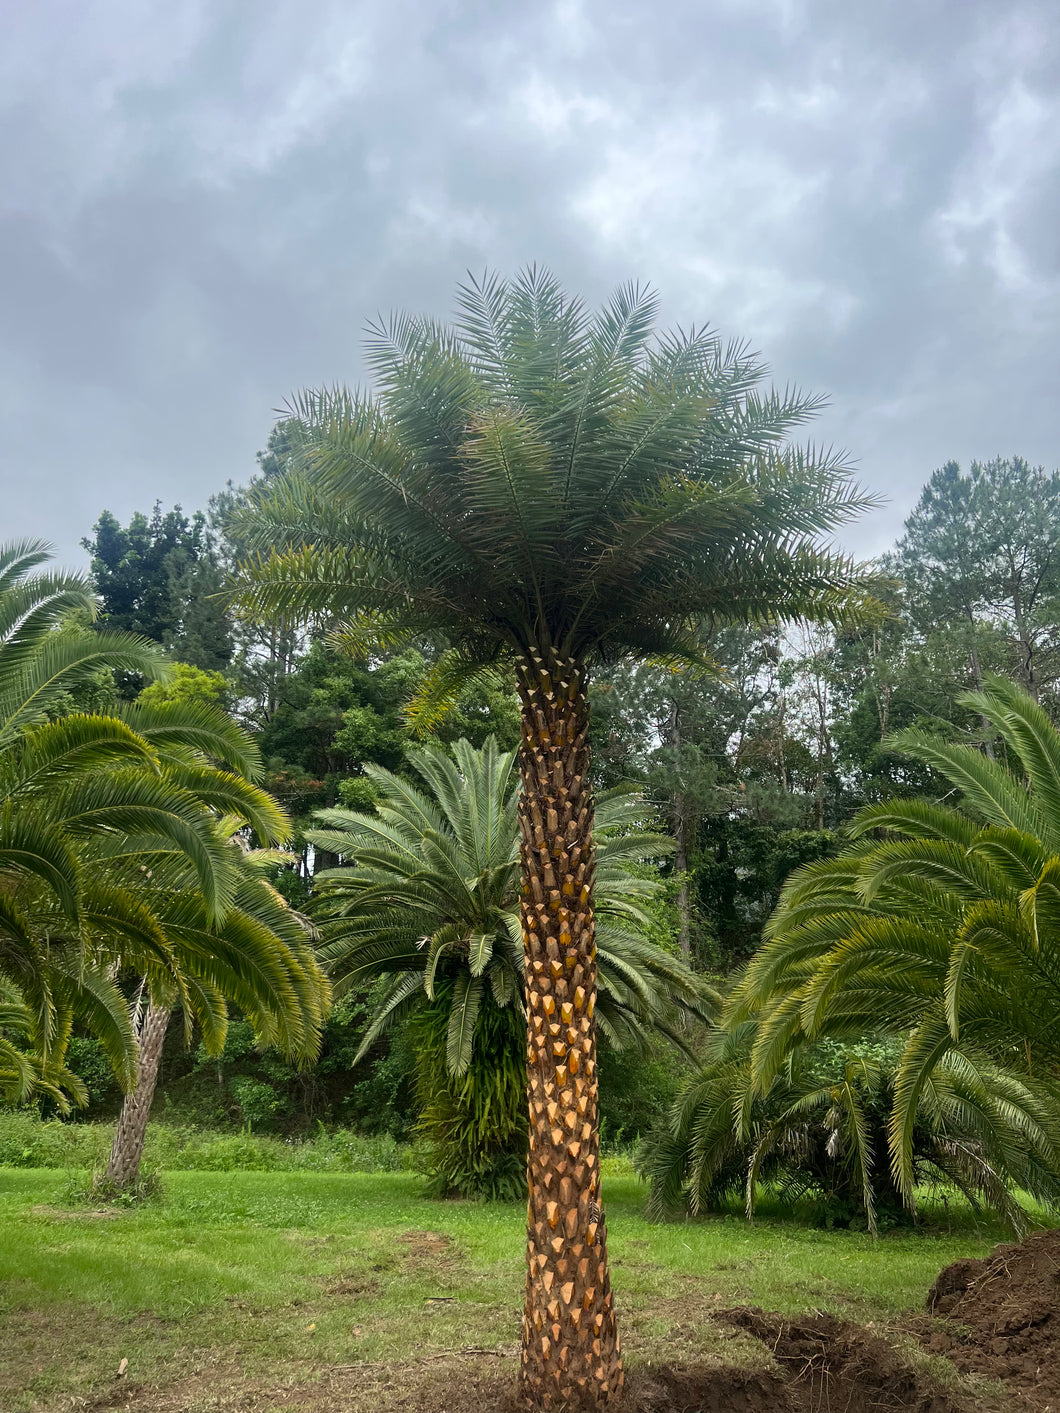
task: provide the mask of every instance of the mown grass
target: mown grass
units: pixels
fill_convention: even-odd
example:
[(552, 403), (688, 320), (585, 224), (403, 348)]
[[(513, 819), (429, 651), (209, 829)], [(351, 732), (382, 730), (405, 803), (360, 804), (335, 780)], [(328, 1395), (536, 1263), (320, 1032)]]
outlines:
[[(160, 1199), (116, 1214), (72, 1201), (70, 1172), (0, 1169), (0, 1407), (11, 1411), (57, 1409), (112, 1383), (122, 1358), (129, 1360), (125, 1377), (148, 1385), (178, 1382), (210, 1368), (252, 1376), (310, 1380), (336, 1365), (402, 1365), (466, 1346), (499, 1351), (515, 1346), (521, 1297), (525, 1213), (521, 1206), (425, 1200), (414, 1175), (293, 1172), (168, 1173)], [(959, 1208), (924, 1232), (892, 1232), (875, 1243), (864, 1233), (814, 1230), (768, 1213), (753, 1226), (734, 1216), (660, 1226), (642, 1218), (644, 1188), (619, 1162), (605, 1178), (614, 1284), (633, 1361), (695, 1354), (709, 1338), (709, 1310), (748, 1302), (784, 1312), (824, 1308), (868, 1322), (918, 1305), (939, 1268), (960, 1256), (983, 1254), (1003, 1233)]]

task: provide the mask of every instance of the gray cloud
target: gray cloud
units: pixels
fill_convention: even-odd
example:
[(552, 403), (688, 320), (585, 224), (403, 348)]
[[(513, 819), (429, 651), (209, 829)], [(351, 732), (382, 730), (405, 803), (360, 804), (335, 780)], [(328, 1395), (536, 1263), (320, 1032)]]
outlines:
[(444, 314), (463, 269), (542, 261), (594, 301), (628, 276), (660, 288), (668, 321), (710, 323), (761, 348), (778, 377), (831, 395), (814, 435), (843, 444), (891, 503), (848, 537), (864, 552), (888, 543), (928, 473), (943, 460), (1017, 451), (1055, 466), (1060, 460), (1056, 378), (1060, 349), (1060, 27), (1052, 0), (899, 0), (889, 5), (823, 0), (563, 0), (545, 5), (414, 0), (352, 4), (328, 0), (169, 0), (4, 2), (0, 82), (0, 469), (5, 487), (5, 536), (35, 532), (55, 539), (69, 559), (103, 505), (123, 516), (158, 499), (195, 507), (229, 478), (246, 478), (278, 404), (302, 384), (360, 377), (359, 330), (376, 311), (400, 305)]

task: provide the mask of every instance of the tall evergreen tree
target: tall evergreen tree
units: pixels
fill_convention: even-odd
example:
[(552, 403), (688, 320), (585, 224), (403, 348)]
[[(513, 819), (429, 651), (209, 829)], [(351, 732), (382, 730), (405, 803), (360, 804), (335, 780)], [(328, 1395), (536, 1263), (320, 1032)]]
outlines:
[(998, 634), (1008, 647), (1010, 672), (1037, 699), (1060, 675), (1060, 633), (1057, 610), (1060, 593), (1060, 471), (1049, 472), (1018, 457), (981, 463), (973, 461), (967, 474), (953, 461), (933, 473), (905, 527), (905, 534), (898, 547), (899, 567), (908, 585), (908, 603), (913, 622), (926, 631), (941, 625), (963, 631), (977, 688), (982, 686), (984, 641)]
[(232, 658), (233, 646), (223, 604), (218, 595), (224, 581), (213, 534), (202, 511), (188, 518), (178, 505), (165, 513), (157, 501), (150, 517), (136, 512), (125, 527), (108, 510), (101, 513), (91, 536), (81, 542), (91, 555), (91, 571), (108, 625), (159, 642), (181, 660), (208, 671), (226, 667)]

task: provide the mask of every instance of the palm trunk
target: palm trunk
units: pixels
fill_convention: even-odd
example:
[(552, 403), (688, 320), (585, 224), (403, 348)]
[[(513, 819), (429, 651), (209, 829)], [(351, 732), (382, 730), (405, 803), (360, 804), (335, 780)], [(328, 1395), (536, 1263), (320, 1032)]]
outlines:
[(520, 666), (519, 686), (522, 709), (520, 822), (523, 893), (521, 912), (525, 953), (528, 1030), (529, 1157), (528, 1254), (520, 1388), (526, 1403), (541, 1409), (594, 1408), (621, 1395), (623, 1373), (606, 1256), (606, 1232), (600, 1190), (595, 1021), (596, 955), (593, 892), (595, 864), (587, 734), (589, 712), (585, 669), (575, 662), (543, 661), (535, 655)]
[(139, 1036), (139, 1066), (136, 1087), (125, 1097), (105, 1175), (106, 1179), (118, 1187), (126, 1187), (138, 1180), (148, 1120), (157, 1081), (164, 1039), (170, 1016), (170, 1008), (150, 1002)]
[(687, 801), (685, 793), (680, 785), (680, 754), (681, 750), (680, 711), (678, 703), (673, 701), (670, 723), (670, 742), (674, 755), (675, 788), (673, 798), (673, 808), (675, 847), (674, 867), (680, 881), (676, 899), (679, 919), (679, 945), (682, 956), (687, 962), (691, 960), (691, 935), (689, 894), (687, 880), (688, 859), (687, 854)]

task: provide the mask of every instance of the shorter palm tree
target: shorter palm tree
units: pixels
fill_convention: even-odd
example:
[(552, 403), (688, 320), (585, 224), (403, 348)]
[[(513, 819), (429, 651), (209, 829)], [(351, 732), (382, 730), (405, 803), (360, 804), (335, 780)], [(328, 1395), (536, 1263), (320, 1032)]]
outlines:
[[(525, 1071), (524, 956), (519, 913), (521, 892), (517, 810), (519, 785), (514, 753), (502, 753), (491, 737), (480, 750), (461, 740), (448, 751), (434, 747), (409, 751), (408, 758), (423, 787), (376, 766), (367, 767), (380, 796), (374, 814), (334, 809), (317, 814), (324, 827), (307, 835), (314, 845), (340, 855), (348, 865), (319, 874), (319, 953), (339, 992), (353, 985), (376, 985), (374, 1014), (358, 1055), (361, 1059), (383, 1032), (415, 1015), (422, 1058), (420, 1092), (432, 1132), (450, 1134), (447, 1187), (468, 1187), (498, 1195), (525, 1187)], [(645, 1043), (653, 1031), (681, 1042), (681, 1014), (709, 1015), (715, 998), (678, 958), (649, 940), (656, 923), (649, 908), (662, 887), (657, 874), (636, 862), (665, 854), (673, 844), (644, 828), (645, 805), (638, 792), (619, 788), (597, 798), (596, 936), (599, 998), (596, 1023), (613, 1047)]]
[[(665, 1122), (641, 1145), (637, 1165), (651, 1184), (647, 1212), (658, 1218), (723, 1209), (733, 1197), (742, 1197), (748, 1219), (753, 1219), (760, 1187), (766, 1183), (785, 1206), (808, 1199), (826, 1221), (866, 1227), (874, 1236), (882, 1219), (892, 1223), (909, 1217), (888, 1159), (888, 1129), (903, 1041), (892, 1034), (794, 1045), (768, 1085), (758, 1084), (750, 1061), (758, 1027), (745, 1022), (721, 1026), (711, 1037), (701, 1065), (690, 1075)], [(1060, 1200), (1060, 1177), (1051, 1160), (1057, 1133), (1056, 1112), (1017, 1077), (992, 1064), (973, 1066), (953, 1055), (939, 1065), (930, 1090), (921, 1095), (909, 1139), (914, 1186), (956, 1188), (975, 1207), (988, 1206), (1018, 1231), (1026, 1224), (1014, 1188), (1054, 1205)]]
[[(65, 1066), (65, 1052), (75, 1022), (100, 1041), (123, 1088), (130, 1091), (112, 1156), (110, 1177), (123, 1183), (136, 1174), (168, 1011), (179, 1000), (188, 1022), (199, 1020), (208, 1049), (224, 1046), (226, 996), (238, 1002), (261, 1039), (307, 1061), (314, 1056), (330, 993), (301, 922), (256, 872), (232, 836), (249, 830), (266, 842), (284, 839), (289, 825), (280, 808), (252, 782), (261, 770), (256, 747), (222, 712), (197, 706), (131, 707), (109, 715), (71, 712), (71, 692), (108, 666), (162, 676), (168, 667), (156, 648), (123, 634), (57, 632), (72, 609), (93, 615), (96, 603), (83, 577), (38, 572), (48, 548), (34, 544), (0, 548), (0, 1032), (0, 1093), (19, 1102), (45, 1092), (63, 1107), (84, 1099), (84, 1088)], [(131, 969), (143, 978), (150, 1003), (138, 1037), (119, 979)]]
[[(0, 1015), (6, 1035), (1, 1082), (7, 1095), (24, 1101), (38, 1083), (55, 1098), (58, 1085), (78, 1097), (62, 1059), (74, 1019), (100, 1040), (123, 1086), (135, 1080), (137, 1047), (125, 1000), (106, 967), (98, 965), (88, 941), (106, 930), (165, 956), (164, 938), (148, 924), (136, 888), (115, 891), (87, 860), (91, 848), (135, 835), (152, 838), (155, 846), (179, 850), (187, 859), (211, 919), (219, 917), (227, 905), (225, 848), (216, 831), (214, 810), (222, 795), (230, 804), (245, 797), (237, 780), (215, 770), (205, 804), (203, 774), (181, 760), (165, 770), (151, 741), (118, 716), (70, 712), (72, 692), (95, 682), (102, 670), (121, 669), (159, 678), (169, 669), (157, 647), (125, 634), (59, 632), (71, 613), (94, 615), (97, 604), (85, 577), (42, 570), (50, 550), (40, 542), (0, 546), (0, 984), (8, 1007)], [(170, 735), (189, 732), (189, 724), (172, 723)]]
[[(308, 921), (296, 914), (268, 881), (264, 871), (277, 859), (276, 851), (246, 851), (235, 836), (229, 840), (230, 864), (234, 878), (232, 902), (221, 921), (212, 920), (181, 855), (149, 855), (151, 881), (148, 904), (170, 950), (167, 965), (150, 967), (151, 958), (119, 947), (117, 961), (144, 972), (137, 1005), (139, 1062), (136, 1085), (125, 1097), (105, 1175), (106, 1182), (120, 1189), (137, 1182), (164, 1041), (173, 1008), (179, 1003), (183, 1012), (186, 1040), (197, 1023), (207, 1052), (218, 1056), (225, 1046), (229, 1000), (236, 1002), (250, 1023), (259, 1047), (273, 1046), (305, 1066), (316, 1058), (330, 997), (330, 987), (314, 955)], [(231, 832), (231, 820), (217, 827)]]
[[(978, 747), (911, 730), (895, 738), (893, 746), (932, 767), (960, 797), (957, 805), (924, 799), (893, 800), (864, 809), (850, 827), (855, 841), (841, 856), (802, 868), (788, 881), (767, 931), (767, 942), (752, 962), (732, 1004), (731, 1019), (757, 1021), (752, 1066), (759, 1091), (766, 1091), (794, 1049), (823, 1035), (854, 1035), (886, 1027), (905, 1039), (895, 1078), (888, 1139), (896, 1180), (907, 1201), (913, 1201), (915, 1174), (912, 1137), (922, 1106), (936, 1102), (946, 1075), (1006, 1075), (1032, 1098), (1033, 1116), (1022, 1101), (999, 1102), (1015, 1148), (1034, 1139), (1049, 1175), (1060, 1173), (1060, 761), (1060, 735), (1038, 703), (1009, 681), (992, 678), (982, 692), (965, 694), (959, 701), (992, 725), (1000, 737), (1009, 763), (987, 758)], [(968, 1102), (967, 1117), (981, 1126), (980, 1142), (1003, 1141), (988, 1107)]]

